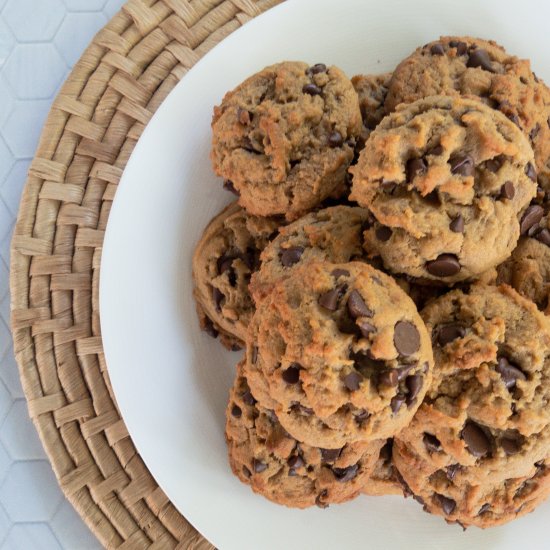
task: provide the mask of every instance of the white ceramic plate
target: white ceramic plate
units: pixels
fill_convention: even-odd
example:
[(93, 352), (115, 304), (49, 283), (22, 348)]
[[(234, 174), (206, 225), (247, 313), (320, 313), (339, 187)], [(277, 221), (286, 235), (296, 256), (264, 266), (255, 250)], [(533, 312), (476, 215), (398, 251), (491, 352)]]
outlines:
[(456, 526), (447, 526), (441, 518), (429, 516), (415, 502), (397, 497), (361, 498), (344, 505), (298, 511), (277, 506), (258, 496), (232, 476), (227, 462), (224, 438), (224, 411), (235, 365), (241, 354), (225, 352), (219, 343), (199, 331), (192, 296), (191, 261), (193, 248), (207, 222), (231, 199), (213, 175), (209, 160), (211, 110), (227, 91), (249, 75), (271, 63), (288, 59), (337, 64), (349, 74), (387, 72), (416, 47), (443, 34), (466, 34), (493, 38), (518, 55), (531, 58), (536, 72), (550, 82), (550, 49), (548, 43), (550, 4), (541, 1), (479, 0), (382, 0), (292, 0), (259, 17), (225, 39), (187, 74), (159, 109), (139, 141), (123, 175), (109, 221), (103, 254), (100, 303), (103, 338), (110, 376), (122, 414), (140, 454), (169, 498), (202, 534), (222, 550), (405, 548), (428, 550), (550, 548), (546, 520), (550, 507), (547, 503), (531, 515), (506, 526), (487, 531), (471, 529), (464, 533)]

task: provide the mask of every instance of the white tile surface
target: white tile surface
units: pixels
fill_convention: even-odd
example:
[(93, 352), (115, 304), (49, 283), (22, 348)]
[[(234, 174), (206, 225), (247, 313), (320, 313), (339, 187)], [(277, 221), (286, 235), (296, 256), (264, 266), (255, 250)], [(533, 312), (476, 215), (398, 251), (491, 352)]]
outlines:
[(100, 545), (70, 505), (63, 497), (28, 415), (19, 378), (9, 331), (9, 300), (8, 285), (9, 243), (27, 170), (35, 149), (42, 126), (56, 92), (69, 71), (93, 36), (121, 7), (123, 0), (0, 0), (0, 550), (97, 550)]

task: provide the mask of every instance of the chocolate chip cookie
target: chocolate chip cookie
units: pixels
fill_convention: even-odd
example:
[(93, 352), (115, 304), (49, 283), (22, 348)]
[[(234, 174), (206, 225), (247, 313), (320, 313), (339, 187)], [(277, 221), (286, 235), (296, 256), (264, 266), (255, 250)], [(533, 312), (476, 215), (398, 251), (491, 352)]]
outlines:
[(266, 68), (251, 77), (225, 96), (220, 106), (215, 108), (212, 124), (213, 137), (211, 157), (215, 173), (224, 178), (239, 196), (239, 203), (251, 213), (262, 216), (284, 214), (289, 221), (295, 219), (312, 209), (344, 185), (347, 168), (352, 160), (355, 141), (361, 130), (361, 116), (357, 95), (350, 81), (340, 69), (320, 64), (310, 66), (301, 62), (283, 62)]
[(535, 153), (535, 161), (541, 185), (547, 189), (550, 184), (550, 129), (549, 125), (550, 109), (550, 92), (544, 83), (532, 72), (529, 61), (511, 55), (495, 42), (469, 37), (444, 37), (419, 48), (397, 67), (391, 79), (385, 105), (387, 112), (391, 112), (401, 103), (410, 103), (418, 99), (434, 95), (465, 95), (474, 96), (505, 115), (518, 126), (529, 140)]
[(230, 398), (226, 413), (226, 439), (228, 447), (230, 465), (235, 475), (243, 482), (250, 485), (254, 491), (275, 502), (289, 507), (304, 508), (315, 505), (324, 508), (330, 504), (343, 502), (357, 497), (373, 469), (384, 441), (349, 443), (338, 449), (328, 449), (316, 448), (300, 442), (289, 435), (279, 422), (274, 412), (261, 406), (254, 398), (242, 373), (242, 369), (238, 366), (237, 377), (230, 393)]
[(365, 246), (379, 253), (388, 269), (422, 279), (430, 279), (450, 283), (477, 277), (509, 256), (519, 239), (521, 215), (536, 192), (536, 177), (532, 148), (517, 126), (502, 114), (477, 101), (459, 97), (435, 96), (401, 107), (382, 121), (370, 136), (356, 166), (352, 166), (353, 182), (351, 198), (372, 212), (377, 222), (365, 232)]
[(432, 350), (426, 329), (412, 301), (391, 278), (366, 264), (355, 262), (336, 264), (325, 262), (312, 262), (294, 270), (288, 277), (277, 282), (269, 296), (259, 304), (249, 328), (245, 369), (247, 380), (255, 396), (263, 406), (273, 409), (285, 429), (297, 439), (311, 445), (326, 448), (341, 448), (345, 443), (391, 437), (409, 422), (423, 398), (431, 380)]
[(315, 260), (320, 261), (327, 260), (337, 264), (364, 257), (363, 242), (363, 230), (371, 218), (368, 211), (359, 207), (335, 206), (311, 213), (280, 229), (276, 238), (266, 246), (261, 255), (261, 268), (251, 276), (250, 292), (255, 300), (259, 301), (269, 294), (275, 282), (287, 276), (295, 268)]
[[(393, 453), (394, 463), (415, 495), (427, 503), (430, 510), (439, 501), (439, 508), (453, 520), (457, 519), (466, 524), (475, 523), (476, 519), (470, 516), (472, 503), (478, 506), (476, 514), (487, 498), (510, 480), (533, 477), (535, 466), (550, 456), (550, 411), (546, 405), (550, 397), (550, 320), (531, 303), (505, 284), (498, 287), (477, 284), (470, 287), (468, 294), (457, 289), (432, 302), (423, 310), (422, 315), (432, 339), (435, 363), (432, 382), (424, 400), (410, 424), (395, 439)], [(462, 503), (455, 508), (447, 500)]]
[(281, 221), (276, 219), (255, 217), (249, 214), (235, 202), (227, 206), (209, 223), (195, 249), (192, 266), (194, 283), (194, 295), (201, 328), (215, 337), (219, 334), (221, 342), (229, 349), (238, 349), (243, 348), (247, 327), (254, 310), (254, 304), (248, 288), (252, 273), (258, 268), (260, 252), (276, 233)]

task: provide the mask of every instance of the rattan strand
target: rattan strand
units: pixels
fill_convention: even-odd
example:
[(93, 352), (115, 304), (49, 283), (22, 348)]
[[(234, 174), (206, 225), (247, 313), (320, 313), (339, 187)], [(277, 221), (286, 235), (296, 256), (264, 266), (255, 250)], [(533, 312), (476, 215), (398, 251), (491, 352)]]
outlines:
[(189, 549), (213, 548), (177, 511), (150, 475), (134, 446), (114, 402), (102, 349), (98, 304), (98, 289), (102, 244), (110, 209), (123, 169), (143, 129), (164, 98), (200, 57), (245, 22), (281, 1), (275, 0), (129, 0), (120, 12), (96, 36), (71, 73), (54, 102), (29, 171), (12, 243), (11, 264), (12, 328), (15, 352), (31, 417), (39, 433), (62, 490), (105, 547), (131, 550), (180, 548)]

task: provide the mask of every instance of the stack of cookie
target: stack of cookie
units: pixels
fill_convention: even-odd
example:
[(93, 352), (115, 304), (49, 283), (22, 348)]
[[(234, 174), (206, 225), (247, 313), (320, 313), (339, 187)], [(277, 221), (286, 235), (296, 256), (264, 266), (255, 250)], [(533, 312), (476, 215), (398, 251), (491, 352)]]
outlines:
[(264, 69), (227, 94), (214, 112), (212, 160), (215, 172), (224, 178), (224, 187), (239, 197), (211, 221), (197, 246), (193, 262), (197, 308), (202, 327), (231, 350), (245, 349), (227, 407), (226, 437), (232, 471), (253, 490), (278, 503), (299, 508), (343, 502), (363, 493), (374, 495), (402, 493), (413, 496), (428, 511), (460, 525), (487, 527), (504, 523), (534, 509), (550, 492), (550, 321), (544, 312), (550, 309), (550, 228), (547, 193), (550, 188), (550, 90), (532, 73), (529, 62), (515, 57), (493, 42), (465, 37), (446, 37), (416, 50), (390, 74), (349, 78), (338, 68), (287, 61)]

